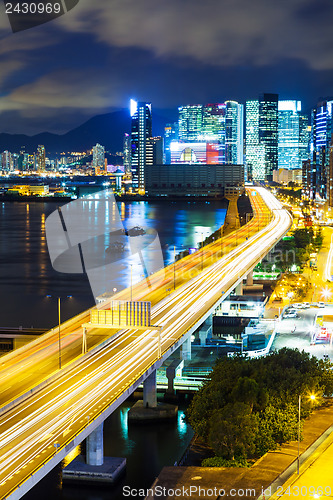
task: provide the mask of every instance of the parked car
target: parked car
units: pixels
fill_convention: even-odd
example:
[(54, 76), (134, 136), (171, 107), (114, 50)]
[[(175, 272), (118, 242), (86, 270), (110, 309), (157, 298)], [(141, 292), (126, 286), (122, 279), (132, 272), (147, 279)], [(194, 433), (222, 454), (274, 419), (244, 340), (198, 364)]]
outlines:
[(303, 309), (307, 309), (311, 307), (310, 306), (309, 302), (304, 302), (301, 304)]
[(284, 315), (284, 318), (288, 319), (297, 318), (299, 317), (296, 310), (292, 311), (290, 311)]
[(319, 302), (317, 303), (319, 308), (324, 308), (325, 307), (325, 303), (323, 302)]

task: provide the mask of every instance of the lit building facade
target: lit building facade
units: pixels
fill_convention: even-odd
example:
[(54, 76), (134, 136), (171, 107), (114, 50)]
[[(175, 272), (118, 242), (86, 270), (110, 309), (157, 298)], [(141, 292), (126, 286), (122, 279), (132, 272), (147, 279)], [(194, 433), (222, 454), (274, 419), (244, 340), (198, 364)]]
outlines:
[(179, 140), (186, 142), (192, 142), (199, 141), (203, 131), (203, 106), (199, 104), (195, 105), (190, 105), (182, 106), (178, 108), (179, 116), (178, 125), (179, 123)]
[(278, 169), (278, 94), (263, 93), (259, 97), (259, 144), (265, 146), (265, 176), (266, 180), (271, 181), (273, 180), (273, 170)]
[(39, 145), (37, 149), (36, 164), (37, 170), (40, 172), (44, 172), (45, 170), (46, 160), (45, 149), (44, 145)]
[(246, 102), (246, 145), (246, 167), (248, 180), (260, 181), (265, 180), (265, 148), (264, 144), (259, 144), (259, 100), (250, 100)]
[(243, 159), (244, 145), (243, 136), (244, 118), (243, 105), (235, 101), (226, 101), (225, 130), (226, 163), (237, 164), (243, 164)]
[(285, 169), (298, 169), (302, 168), (302, 162), (308, 158), (309, 150), (309, 138), (308, 121), (307, 116), (301, 114), (301, 102), (293, 100), (284, 100), (278, 102), (278, 167)]
[(146, 144), (146, 165), (159, 165), (163, 164), (163, 138), (159, 136), (157, 137), (151, 137), (147, 139)]
[(131, 136), (127, 133), (124, 134), (123, 147), (123, 159), (124, 171), (127, 175), (131, 174)]
[(216, 141), (221, 144), (225, 145), (226, 124), (226, 103), (216, 103), (214, 104), (206, 104), (203, 108), (203, 121), (201, 139), (208, 142)]
[(317, 107), (312, 111), (312, 131), (311, 150), (312, 156), (311, 160), (312, 166), (312, 196), (322, 199), (327, 199), (329, 196), (328, 187), (331, 183), (330, 174), (330, 149), (333, 131), (333, 100), (326, 100), (318, 103)]
[(93, 154), (92, 165), (95, 168), (104, 168), (105, 160), (105, 147), (97, 143), (92, 149)]
[(174, 141), (178, 141), (179, 137), (179, 127), (178, 122), (174, 122), (176, 123), (167, 123), (164, 129), (164, 158), (163, 156), (164, 163), (168, 164), (171, 163), (171, 143)]
[(146, 161), (147, 143), (148, 139), (152, 137), (152, 112), (151, 103), (139, 102), (131, 100), (130, 111), (131, 109), (131, 158), (132, 184), (133, 188), (141, 193), (145, 193), (145, 174), (144, 176)]
[(192, 142), (194, 143), (178, 142), (175, 141), (171, 143), (171, 164), (177, 163), (186, 164), (194, 164), (198, 163), (205, 164), (225, 164), (225, 151), (223, 145), (218, 142)]
[(13, 169), (13, 163), (12, 154), (7, 150), (5, 150), (1, 155), (1, 165), (3, 170), (9, 171)]
[(244, 186), (244, 169), (243, 165), (232, 165), (185, 164), (181, 165), (175, 164), (170, 165), (150, 165), (146, 167), (145, 175), (146, 177), (146, 189), (147, 193), (155, 196), (166, 196), (170, 195), (177, 196), (224, 196), (226, 191), (229, 187), (240, 186)]

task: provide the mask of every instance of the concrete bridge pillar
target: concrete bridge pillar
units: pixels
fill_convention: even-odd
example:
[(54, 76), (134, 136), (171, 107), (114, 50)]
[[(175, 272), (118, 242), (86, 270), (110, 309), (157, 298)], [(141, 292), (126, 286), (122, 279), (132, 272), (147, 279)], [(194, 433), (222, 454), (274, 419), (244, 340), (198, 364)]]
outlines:
[(103, 465), (104, 461), (104, 456), (103, 435), (103, 423), (93, 431), (91, 433), (86, 440), (86, 464), (93, 466), (98, 466)]
[(146, 407), (156, 407), (157, 405), (156, 379), (156, 370), (154, 370), (145, 380), (143, 384), (143, 406)]
[(243, 295), (243, 283), (242, 281), (236, 286), (235, 291), (236, 295)]
[(247, 276), (247, 285), (249, 286), (253, 286), (253, 269)]
[(191, 358), (191, 337), (189, 336), (184, 342), (181, 346), (181, 350), (180, 348), (181, 354), (181, 359), (186, 360), (190, 360)]

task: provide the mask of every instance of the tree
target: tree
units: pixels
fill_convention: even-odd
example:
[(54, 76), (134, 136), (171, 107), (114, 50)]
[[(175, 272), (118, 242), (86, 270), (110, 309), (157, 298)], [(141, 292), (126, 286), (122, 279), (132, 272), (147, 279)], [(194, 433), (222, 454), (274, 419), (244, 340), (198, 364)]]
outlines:
[(254, 453), (255, 447), (255, 439), (258, 428), (258, 422), (255, 416), (251, 414), (251, 407), (245, 403), (237, 402), (227, 404), (224, 408), (214, 411), (210, 419), (209, 443), (212, 447), (217, 455), (230, 460), (241, 457), (246, 457)]
[[(187, 411), (187, 417), (195, 432), (214, 448), (216, 454), (227, 459), (241, 456), (245, 458), (259, 456), (271, 449), (275, 449), (278, 445), (295, 438), (297, 434), (298, 410), (298, 397), (316, 393), (320, 405), (320, 395), (333, 395), (333, 370), (330, 362), (319, 360), (305, 352), (294, 349), (284, 348), (263, 358), (250, 359), (240, 356), (220, 359), (214, 368), (211, 377), (195, 395)], [(304, 397), (302, 401), (302, 419), (306, 418), (314, 406)]]

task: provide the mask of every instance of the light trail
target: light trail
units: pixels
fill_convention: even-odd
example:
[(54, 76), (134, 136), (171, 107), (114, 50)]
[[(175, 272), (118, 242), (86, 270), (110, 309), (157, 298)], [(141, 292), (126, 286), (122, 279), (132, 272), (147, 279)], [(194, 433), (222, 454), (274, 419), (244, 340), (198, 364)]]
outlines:
[(331, 236), (330, 247), (326, 263), (324, 275), (324, 281), (328, 281), (332, 282), (332, 269), (333, 249), (333, 232)]
[[(133, 384), (150, 367), (157, 361), (158, 334), (152, 330), (146, 331), (124, 330), (115, 340), (84, 356), (75, 368), (0, 417), (0, 446), (1, 456), (0, 479), (0, 498), (6, 497), (33, 474), (40, 467), (57, 454), (54, 443), (63, 448), (90, 423)], [(262, 188), (255, 188), (257, 195), (251, 195), (255, 216), (249, 223), (238, 231), (238, 245), (231, 248), (235, 241), (232, 235), (224, 238), (230, 250), (220, 257), (220, 239), (203, 248), (204, 268), (201, 273), (201, 251), (177, 263), (178, 272), (177, 281), (182, 284), (170, 295), (165, 296), (165, 288), (169, 282), (168, 269), (173, 272), (173, 263), (166, 271), (167, 278), (162, 281), (162, 270), (151, 277), (153, 288), (147, 291), (143, 281), (133, 287), (133, 296), (136, 301), (141, 297), (152, 301), (152, 322), (164, 326), (161, 334), (162, 354), (167, 351), (220, 300), (222, 289), (225, 293), (259, 261), (262, 257), (288, 229), (291, 224), (290, 216), (273, 196)], [(50, 356), (58, 354), (56, 332), (53, 338), (41, 339), (42, 348), (38, 350), (38, 342), (31, 350), (34, 362), (43, 364)], [(67, 328), (62, 332), (65, 349), (71, 349), (77, 344), (79, 348), (82, 337), (80, 324), (75, 322), (73, 329)], [(7, 369), (12, 373), (12, 382), (21, 375), (20, 367), (14, 367), (12, 360)], [(22, 357), (23, 363), (29, 362), (29, 356), (25, 353)], [(113, 335), (114, 331), (102, 331), (102, 336)], [(127, 295), (125, 291), (118, 294), (119, 298)], [(189, 272), (195, 274), (191, 279)], [(6, 374), (6, 362), (3, 369)]]

